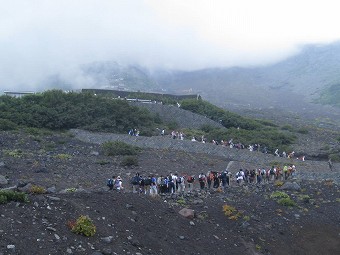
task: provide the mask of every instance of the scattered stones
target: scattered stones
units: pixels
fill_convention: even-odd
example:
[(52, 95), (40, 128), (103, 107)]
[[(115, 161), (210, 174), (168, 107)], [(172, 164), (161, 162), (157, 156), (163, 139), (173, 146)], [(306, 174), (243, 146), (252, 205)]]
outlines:
[(47, 188), (47, 191), (46, 189), (47, 193), (56, 193), (56, 187), (55, 186)]
[(181, 215), (186, 218), (191, 219), (193, 219), (195, 215), (194, 210), (186, 208), (184, 208), (180, 210), (179, 213)]
[(105, 237), (101, 238), (102, 241), (106, 243), (111, 243), (113, 240), (113, 236), (107, 236), (109, 237)]

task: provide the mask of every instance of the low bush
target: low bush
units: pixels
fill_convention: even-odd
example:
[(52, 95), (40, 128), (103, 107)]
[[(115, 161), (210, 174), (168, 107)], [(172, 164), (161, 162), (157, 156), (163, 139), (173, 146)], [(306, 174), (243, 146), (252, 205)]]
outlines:
[(0, 118), (0, 130), (5, 131), (9, 130), (13, 130), (17, 129), (18, 125), (13, 122), (7, 119), (4, 119)]
[(299, 128), (297, 131), (297, 133), (304, 134), (308, 134), (309, 132), (310, 131), (306, 128)]
[(301, 195), (299, 196), (299, 200), (300, 200), (306, 203), (309, 203), (311, 198), (310, 197), (309, 195)]
[(92, 221), (88, 216), (83, 216), (82, 214), (74, 223), (73, 221), (69, 221), (67, 224), (71, 229), (71, 231), (77, 234), (83, 235), (88, 237), (93, 236), (96, 232), (96, 227)]
[(124, 157), (120, 164), (122, 166), (138, 166), (138, 159), (136, 157), (132, 156), (128, 156)]
[(140, 150), (140, 148), (135, 146), (130, 145), (120, 141), (115, 141), (113, 142), (107, 142), (103, 143), (102, 147), (106, 156), (127, 155), (136, 155)]
[(270, 197), (275, 199), (284, 198), (289, 198), (289, 195), (284, 192), (278, 191), (276, 191), (272, 193)]
[(0, 193), (0, 204), (4, 204), (10, 202), (10, 201), (23, 202), (28, 202), (28, 199), (27, 194), (26, 194), (22, 192), (18, 192), (10, 190), (1, 190)]
[(223, 211), (226, 216), (228, 216), (228, 219), (232, 220), (236, 220), (240, 218), (242, 215), (242, 213), (238, 211), (235, 207), (225, 204), (222, 208), (223, 208)]
[(277, 201), (278, 203), (279, 204), (285, 206), (293, 207), (297, 205), (296, 204), (290, 197), (286, 198), (282, 198)]
[(55, 157), (62, 160), (67, 160), (72, 158), (72, 156), (68, 154), (57, 154)]
[(110, 161), (103, 160), (99, 160), (95, 162), (97, 163), (95, 164), (104, 165), (110, 164)]
[(36, 185), (32, 185), (30, 189), (29, 190), (30, 193), (37, 194), (44, 194), (46, 193), (46, 189), (43, 187)]
[(5, 155), (16, 158), (21, 158), (23, 156), (23, 152), (21, 150), (17, 149), (13, 150), (3, 150), (4, 155)]

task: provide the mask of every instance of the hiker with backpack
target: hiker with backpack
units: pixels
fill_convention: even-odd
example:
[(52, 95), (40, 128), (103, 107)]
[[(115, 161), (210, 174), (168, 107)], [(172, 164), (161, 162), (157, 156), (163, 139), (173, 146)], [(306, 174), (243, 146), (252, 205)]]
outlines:
[(229, 179), (229, 174), (228, 170), (225, 170), (221, 175), (220, 177), (221, 179), (223, 189), (225, 189), (228, 184), (228, 187), (230, 182)]
[(113, 190), (114, 186), (115, 176), (112, 176), (112, 178), (107, 179), (107, 185), (109, 188), (109, 190)]
[(333, 171), (333, 164), (331, 158), (329, 158), (328, 163), (328, 165), (331, 171)]
[(201, 190), (204, 190), (206, 185), (206, 177), (202, 172), (199, 176), (199, 182)]
[(195, 180), (194, 176), (190, 175), (188, 176), (187, 177), (188, 188), (188, 192), (189, 192), (193, 191), (194, 187), (194, 180)]
[(139, 186), (141, 179), (139, 173), (135, 173), (137, 174), (133, 177), (132, 178), (130, 182), (132, 185), (132, 192), (134, 193), (138, 193)]
[(213, 188), (218, 189), (220, 185), (220, 181), (219, 174), (218, 172), (214, 172), (213, 183)]
[(185, 180), (184, 176), (180, 176), (177, 178), (177, 182), (178, 192), (179, 194), (183, 194), (185, 190)]
[(244, 179), (244, 173), (242, 169), (240, 169), (236, 174), (236, 179), (238, 184), (241, 185), (243, 183)]
[(143, 179), (144, 183), (144, 194), (148, 194), (150, 193), (150, 189), (152, 182), (152, 178), (149, 174), (149, 176)]
[(115, 179), (114, 184), (114, 189), (120, 192), (123, 188), (122, 181), (121, 177), (119, 176)]
[(153, 176), (151, 178), (150, 193), (151, 196), (156, 196), (158, 193), (157, 183), (157, 179)]

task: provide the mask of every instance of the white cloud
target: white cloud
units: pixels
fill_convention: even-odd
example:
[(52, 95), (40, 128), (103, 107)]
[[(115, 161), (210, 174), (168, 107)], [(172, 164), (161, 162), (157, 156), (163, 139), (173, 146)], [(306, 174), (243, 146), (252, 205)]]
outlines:
[(340, 22), (340, 17), (337, 13), (336, 0), (313, 1), (237, 0), (216, 0), (212, 1), (194, 0), (113, 0), (53, 0), (49, 1), (39, 0), (0, 0), (0, 77), (2, 88), (11, 89), (12, 87), (25, 86), (32, 89), (48, 75), (58, 74), (72, 82), (81, 84), (85, 82), (78, 69), (79, 65), (93, 61), (116, 60), (125, 63), (136, 63), (150, 67), (162, 67), (178, 69), (195, 69), (204, 67), (263, 64), (278, 60), (296, 52), (299, 44), (321, 42), (325, 43), (340, 39), (340, 30), (336, 27)]

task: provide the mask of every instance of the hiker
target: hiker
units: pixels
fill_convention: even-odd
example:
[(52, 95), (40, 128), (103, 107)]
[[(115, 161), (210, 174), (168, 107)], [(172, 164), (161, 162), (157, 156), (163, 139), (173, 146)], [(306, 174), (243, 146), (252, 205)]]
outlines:
[(167, 178), (162, 176), (161, 176), (159, 188), (159, 193), (162, 194), (167, 193)]
[(221, 175), (220, 177), (222, 182), (222, 186), (224, 190), (228, 184), (229, 186), (229, 174), (227, 170), (225, 170)]
[(332, 158), (329, 158), (328, 163), (328, 165), (331, 171), (333, 171), (333, 165), (331, 159)]
[(273, 165), (270, 170), (270, 180), (273, 181), (275, 180), (276, 170), (276, 169)]
[(250, 171), (250, 178), (249, 179), (250, 183), (252, 183), (256, 182), (256, 174), (255, 169), (254, 169)]
[(158, 194), (157, 185), (157, 180), (153, 175), (151, 178), (150, 193), (151, 196), (156, 196)]
[(189, 192), (193, 191), (194, 185), (194, 180), (195, 180), (194, 176), (189, 175), (187, 178), (188, 188), (188, 192)]
[(184, 176), (179, 176), (176, 181), (177, 185), (177, 189), (179, 194), (180, 194), (184, 193), (185, 189), (185, 180)]
[(117, 191), (121, 191), (123, 189), (122, 180), (120, 176), (118, 176), (115, 180), (114, 185), (114, 187)]
[(288, 166), (286, 165), (283, 167), (284, 179), (287, 180), (288, 176)]
[(138, 193), (137, 188), (139, 188), (139, 186), (141, 179), (140, 181), (140, 177), (139, 173), (135, 173), (137, 174), (133, 177), (132, 177), (131, 181), (133, 194), (134, 193)]
[(238, 184), (241, 185), (244, 179), (244, 173), (242, 169), (240, 169), (236, 174), (236, 179)]
[(213, 180), (213, 175), (212, 171), (208, 171), (207, 174), (207, 185), (209, 190), (211, 188), (211, 184)]
[(213, 179), (213, 188), (218, 189), (220, 185), (220, 181), (218, 172), (214, 172)]
[(149, 175), (148, 177), (144, 178), (144, 193), (146, 194), (151, 193), (151, 190), (150, 190), (152, 182), (152, 177)]
[(204, 190), (205, 189), (206, 177), (202, 172), (199, 176), (199, 181), (201, 190)]
[(109, 188), (109, 190), (113, 190), (115, 178), (115, 176), (112, 176), (112, 178), (109, 178), (107, 181), (107, 185)]

